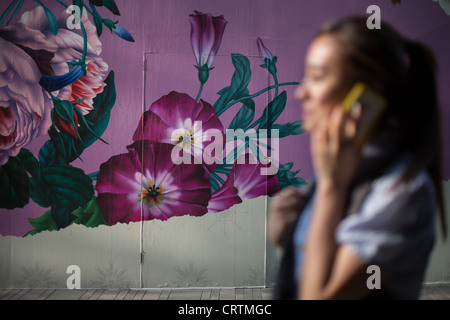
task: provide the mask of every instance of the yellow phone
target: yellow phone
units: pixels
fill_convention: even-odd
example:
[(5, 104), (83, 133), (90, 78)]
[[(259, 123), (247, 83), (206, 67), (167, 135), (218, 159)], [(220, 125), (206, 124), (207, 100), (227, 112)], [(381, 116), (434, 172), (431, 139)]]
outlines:
[(351, 112), (352, 109), (359, 108), (359, 110), (354, 110), (360, 112), (360, 117), (357, 124), (357, 130), (355, 138), (355, 143), (357, 147), (361, 147), (381, 117), (385, 110), (387, 105), (386, 101), (382, 96), (375, 92), (362, 82), (357, 82), (348, 93), (341, 105), (345, 112)]

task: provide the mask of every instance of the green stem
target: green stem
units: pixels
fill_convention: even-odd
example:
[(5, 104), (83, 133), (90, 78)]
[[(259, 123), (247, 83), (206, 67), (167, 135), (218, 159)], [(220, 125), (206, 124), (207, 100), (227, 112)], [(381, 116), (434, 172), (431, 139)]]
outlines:
[(81, 61), (84, 65), (85, 64), (85, 60), (87, 52), (87, 36), (86, 31), (82, 22), (80, 20), (80, 24), (83, 36), (84, 43), (83, 48), (83, 53)]
[(217, 181), (222, 185), (225, 184), (225, 181), (219, 176), (214, 172), (213, 173), (212, 171), (211, 176), (213, 176), (216, 180)]
[(278, 95), (278, 79), (276, 75), (277, 74), (273, 74), (273, 76), (274, 82), (276, 86), (275, 91), (275, 97), (279, 96)]
[(301, 83), (299, 82), (286, 82), (284, 83), (276, 84), (268, 87), (252, 95), (246, 96), (235, 100), (226, 106), (221, 112), (217, 112), (217, 116), (219, 116), (225, 112), (228, 109), (235, 104), (247, 99), (250, 99), (258, 96), (272, 89), (277, 88), (282, 86), (293, 85), (298, 85)]
[(202, 91), (203, 91), (204, 83), (200, 83), (200, 86), (199, 91), (195, 100), (197, 103), (200, 98)]
[(4, 20), (11, 11), (16, 5), (19, 1), (20, 0), (15, 0), (11, 2), (11, 3), (4, 12), (0, 18), (0, 26), (2, 25)]
[[(89, 7), (85, 4), (83, 4), (83, 6), (93, 17), (94, 13), (92, 9), (92, 12)], [(95, 6), (93, 9), (95, 10)]]
[(62, 1), (60, 0), (58, 0), (56, 1), (65, 7), (67, 8), (70, 6), (68, 5)]
[[(83, 52), (81, 61), (84, 65), (85, 63), (85, 59), (87, 52), (87, 35), (86, 31), (82, 22), (80, 20), (80, 24), (82, 32), (84, 42), (83, 47)], [(60, 0), (55, 0), (62, 5), (67, 8), (69, 8), (69, 5)], [(34, 0), (36, 1), (39, 3), (41, 2), (38, 0)], [(83, 3), (83, 7), (87, 7), (84, 5)]]

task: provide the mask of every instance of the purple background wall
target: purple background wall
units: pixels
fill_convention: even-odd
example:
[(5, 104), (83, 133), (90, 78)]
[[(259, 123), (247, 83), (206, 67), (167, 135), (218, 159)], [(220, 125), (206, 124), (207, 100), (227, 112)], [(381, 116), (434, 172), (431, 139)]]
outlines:
[[(323, 22), (347, 15), (357, 14), (368, 16), (366, 9), (370, 4), (380, 5), (382, 19), (397, 28), (401, 33), (410, 38), (423, 41), (433, 49), (438, 61), (438, 79), (442, 116), (445, 165), (443, 180), (450, 179), (450, 78), (447, 74), (450, 70), (450, 18), (441, 8), (438, 3), (431, 0), (409, 0), (393, 6), (390, 1), (356, 0), (331, 1), (327, 0), (302, 1), (294, 0), (272, 1), (255, 0), (241, 1), (181, 0), (115, 0), (121, 12), (118, 23), (125, 27), (135, 39), (134, 43), (122, 41), (105, 29), (100, 39), (103, 45), (102, 57), (115, 73), (117, 97), (108, 128), (102, 137), (111, 144), (107, 145), (97, 142), (83, 155), (83, 163), (78, 160), (72, 164), (84, 169), (87, 173), (97, 171), (100, 165), (113, 155), (125, 152), (144, 109), (162, 95), (174, 90), (187, 93), (194, 97), (198, 91), (197, 71), (193, 66), (194, 60), (190, 43), (190, 26), (188, 16), (195, 10), (211, 13), (215, 16), (223, 14), (228, 22), (216, 62), (216, 68), (211, 72), (209, 81), (205, 86), (205, 97), (215, 102), (215, 92), (229, 84), (232, 72), (230, 54), (240, 53), (250, 57), (254, 74), (249, 90), (254, 92), (268, 81), (267, 73), (257, 67), (259, 61), (256, 40), (259, 35), (265, 44), (278, 58), (277, 68), (280, 82), (289, 81), (300, 81), (303, 71), (303, 63), (306, 50), (315, 32)], [(21, 236), (31, 229), (28, 219), (40, 216), (47, 210), (31, 202), (24, 209), (0, 210), (0, 234)], [(301, 169), (299, 176), (308, 180), (312, 173), (307, 135), (303, 134), (283, 140), (281, 146), (281, 163), (293, 161), (295, 170)], [(299, 104), (293, 98), (294, 87), (289, 87), (287, 107), (278, 123), (300, 120)], [(36, 154), (47, 138), (43, 136), (27, 148)], [(43, 1), (57, 13), (61, 6), (51, 1)], [(27, 0), (22, 11), (35, 7), (35, 2)], [(0, 12), (4, 11), (9, 1), (1, 1)], [(105, 10), (105, 17), (115, 18)], [(143, 68), (144, 56), (148, 64)], [(265, 106), (260, 105), (259, 113)], [(146, 82), (145, 90), (143, 84), (145, 78)]]

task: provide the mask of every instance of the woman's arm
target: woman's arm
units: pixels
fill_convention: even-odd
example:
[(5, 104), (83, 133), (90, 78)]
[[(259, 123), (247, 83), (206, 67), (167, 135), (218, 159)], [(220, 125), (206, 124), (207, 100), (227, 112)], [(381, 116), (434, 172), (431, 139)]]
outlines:
[(354, 176), (359, 159), (359, 152), (355, 148), (353, 142), (353, 136), (346, 134), (345, 128), (349, 123), (353, 125), (353, 120), (343, 113), (339, 106), (330, 111), (329, 117), (320, 123), (312, 134), (312, 153), (314, 165), (319, 177), (316, 188), (316, 199), (313, 210), (312, 220), (306, 245), (301, 279), (299, 285), (299, 298), (306, 299), (357, 298), (367, 293), (365, 267), (362, 261), (346, 246), (338, 246), (335, 239), (335, 231), (343, 216), (350, 183)]
[(366, 265), (346, 245), (340, 246), (335, 242), (335, 229), (341, 220), (344, 209), (345, 199), (345, 195), (341, 192), (330, 187), (319, 183), (317, 187), (317, 196), (310, 227), (308, 240), (305, 247), (305, 257), (302, 276), (299, 285), (299, 298), (304, 299), (315, 299), (319, 300), (328, 299), (352, 299), (361, 298), (369, 292), (366, 286), (367, 277), (366, 270)]
[(282, 247), (284, 242), (287, 231), (290, 225), (296, 221), (299, 213), (299, 208), (303, 200), (303, 197), (297, 188), (289, 187), (277, 193), (271, 200), (267, 227), (268, 238), (276, 245)]

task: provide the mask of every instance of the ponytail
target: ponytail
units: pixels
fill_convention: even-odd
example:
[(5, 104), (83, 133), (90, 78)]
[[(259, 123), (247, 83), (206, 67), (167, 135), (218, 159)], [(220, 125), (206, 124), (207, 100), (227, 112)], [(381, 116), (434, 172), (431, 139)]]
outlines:
[(440, 121), (435, 75), (436, 65), (432, 52), (425, 46), (419, 43), (410, 41), (405, 41), (405, 50), (409, 59), (407, 70), (407, 76), (408, 112), (405, 113), (405, 138), (406, 146), (412, 154), (413, 158), (412, 164), (405, 174), (403, 178), (407, 179), (413, 176), (423, 167), (427, 168), (433, 182), (436, 192), (441, 225), (444, 239), (446, 238), (447, 231), (446, 224), (444, 199), (442, 187), (442, 149)]

